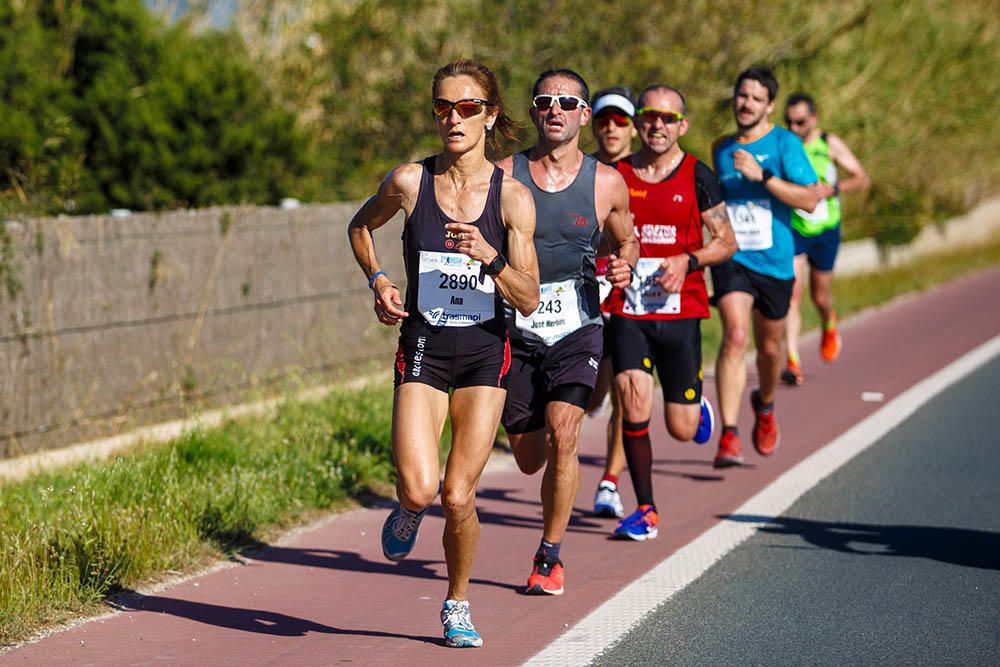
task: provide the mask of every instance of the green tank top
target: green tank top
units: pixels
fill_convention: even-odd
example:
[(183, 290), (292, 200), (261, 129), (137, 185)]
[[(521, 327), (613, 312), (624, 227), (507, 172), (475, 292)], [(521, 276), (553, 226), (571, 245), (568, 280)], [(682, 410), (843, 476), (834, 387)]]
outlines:
[[(803, 236), (815, 236), (840, 224), (841, 216), (839, 197), (835, 195), (827, 199), (820, 201), (813, 212), (809, 213), (800, 209), (794, 209), (792, 216), (792, 227)], [(807, 156), (821, 182), (827, 183), (832, 186), (837, 184), (837, 171), (836, 166), (829, 154), (829, 146), (826, 133), (822, 133), (818, 138), (804, 145)]]

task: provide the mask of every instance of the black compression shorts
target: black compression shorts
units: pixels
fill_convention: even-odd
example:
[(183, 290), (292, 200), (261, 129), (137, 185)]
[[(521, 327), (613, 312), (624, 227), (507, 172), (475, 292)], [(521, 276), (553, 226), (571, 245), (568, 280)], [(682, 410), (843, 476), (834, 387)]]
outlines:
[(432, 327), (418, 315), (407, 320), (401, 328), (394, 369), (395, 385), (413, 382), (423, 383), (445, 392), (449, 389), (476, 386), (489, 386), (506, 388), (508, 371), (510, 367), (510, 347), (505, 321), (499, 317), (481, 325), (466, 327)]
[(501, 422), (509, 433), (519, 434), (539, 430), (545, 426), (545, 408), (549, 401), (565, 401), (586, 410), (595, 384), (603, 346), (603, 325), (589, 324), (558, 341), (550, 347), (529, 343), (517, 338), (511, 340), (511, 365), (508, 383), (508, 393)]
[(616, 375), (627, 370), (640, 369), (651, 374), (655, 368), (661, 384), (664, 401), (683, 404), (695, 404), (700, 402), (702, 393), (702, 381), (700, 319), (690, 318), (671, 320), (640, 320), (612, 314), (610, 325), (613, 354), (613, 368)]

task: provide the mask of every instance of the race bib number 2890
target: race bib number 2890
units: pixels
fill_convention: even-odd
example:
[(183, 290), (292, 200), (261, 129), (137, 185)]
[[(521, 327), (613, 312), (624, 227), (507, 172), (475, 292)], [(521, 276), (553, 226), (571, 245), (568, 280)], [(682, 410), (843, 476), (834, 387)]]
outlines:
[(423, 317), (433, 326), (461, 327), (475, 325), (493, 318), (496, 314), (495, 295), (495, 285), (491, 277), (482, 273), (482, 263), (463, 254), (421, 251), (419, 266), (418, 309)]

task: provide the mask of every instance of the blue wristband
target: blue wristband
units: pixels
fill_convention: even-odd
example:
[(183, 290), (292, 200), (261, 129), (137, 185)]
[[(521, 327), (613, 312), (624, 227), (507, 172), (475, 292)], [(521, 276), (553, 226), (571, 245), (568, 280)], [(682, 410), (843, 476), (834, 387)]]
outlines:
[(373, 287), (374, 283), (378, 276), (382, 275), (387, 277), (387, 273), (380, 270), (373, 274), (369, 280), (368, 286), (370, 290)]

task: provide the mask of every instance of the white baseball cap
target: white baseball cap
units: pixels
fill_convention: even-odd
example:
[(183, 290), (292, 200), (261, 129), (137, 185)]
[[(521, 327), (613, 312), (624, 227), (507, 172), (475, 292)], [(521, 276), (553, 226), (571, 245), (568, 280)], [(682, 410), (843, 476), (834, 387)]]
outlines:
[(606, 108), (617, 108), (624, 112), (627, 116), (631, 117), (635, 115), (635, 107), (632, 101), (626, 96), (615, 91), (610, 91), (601, 95), (595, 99), (592, 105), (592, 111), (595, 114)]

